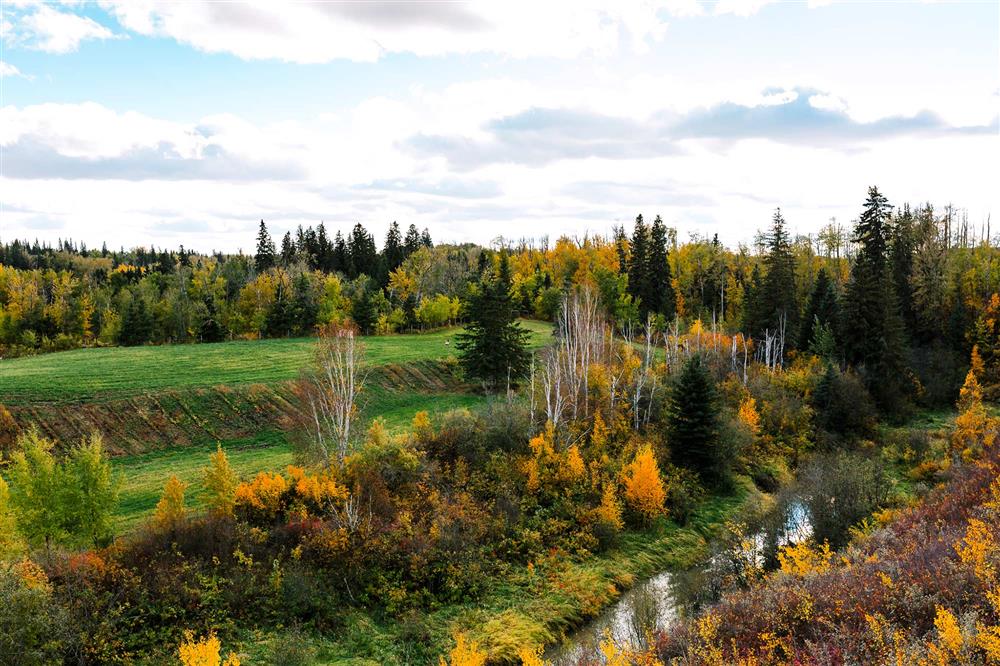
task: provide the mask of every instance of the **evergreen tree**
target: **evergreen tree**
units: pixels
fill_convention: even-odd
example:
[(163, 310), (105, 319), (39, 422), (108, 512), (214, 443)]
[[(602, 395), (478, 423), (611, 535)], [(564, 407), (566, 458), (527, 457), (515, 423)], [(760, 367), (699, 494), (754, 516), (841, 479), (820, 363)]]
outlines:
[(354, 227), (347, 241), (347, 248), (353, 272), (349, 277), (355, 277), (362, 274), (372, 277), (377, 277), (378, 271), (378, 255), (373, 236), (358, 222)]
[(798, 331), (798, 305), (796, 299), (795, 272), (795, 261), (791, 251), (791, 243), (780, 208), (775, 211), (770, 232), (767, 236), (768, 253), (764, 259), (764, 264), (766, 269), (759, 303), (762, 320), (756, 323), (762, 328), (750, 332), (754, 335), (761, 336), (765, 329), (775, 333), (784, 327), (786, 342), (786, 349), (794, 346), (795, 335)]
[(651, 227), (650, 234), (650, 242), (648, 250), (648, 292), (646, 300), (649, 304), (649, 309), (664, 316), (668, 321), (674, 318), (676, 311), (676, 297), (672, 283), (671, 269), (668, 261), (667, 238), (667, 230), (661, 218), (658, 214)]
[(386, 236), (385, 244), (383, 250), (384, 263), (388, 272), (392, 272), (401, 265), (405, 257), (404, 252), (403, 240), (398, 223), (394, 220), (390, 226)]
[(300, 273), (296, 278), (294, 284), (294, 298), (291, 316), (293, 331), (298, 334), (309, 334), (315, 327), (318, 315), (318, 305), (310, 282), (305, 273)]
[(279, 280), (276, 286), (274, 300), (267, 314), (265, 322), (265, 331), (269, 337), (282, 337), (290, 335), (295, 325), (295, 314), (292, 299), (283, 282)]
[(372, 293), (366, 286), (359, 295), (353, 299), (352, 306), (351, 317), (358, 329), (364, 334), (370, 333), (373, 329), (378, 317), (378, 313)]
[(716, 390), (712, 379), (699, 354), (695, 354), (687, 361), (675, 386), (671, 392), (667, 409), (670, 450), (674, 462), (697, 473), (706, 481), (716, 483), (724, 480), (726, 463), (719, 440), (717, 417)]
[(420, 242), (422, 246), (428, 248), (433, 248), (433, 243), (429, 231), (426, 227), (421, 233)]
[(144, 298), (138, 294), (134, 294), (122, 317), (120, 328), (118, 334), (118, 343), (123, 346), (136, 346), (146, 343), (151, 339), (153, 327), (153, 319), (146, 306)]
[(404, 245), (405, 255), (408, 256), (418, 250), (421, 245), (421, 239), (420, 234), (417, 228), (414, 224), (410, 224), (407, 231), (404, 241)]
[(286, 232), (282, 239), (281, 248), (281, 264), (286, 267), (295, 262), (296, 248), (292, 240), (291, 233), (286, 231)]
[(749, 280), (744, 286), (744, 296), (742, 318), (742, 328), (745, 333), (755, 335), (766, 327), (766, 320), (763, 310), (763, 293), (764, 287), (759, 264), (754, 264)]
[(346, 243), (339, 229), (335, 235), (332, 253), (332, 263), (331, 267), (333, 271), (337, 271), (349, 276), (355, 274), (351, 265), (350, 258)]
[(275, 245), (271, 237), (263, 220), (261, 220), (257, 238), (257, 252), (255, 256), (255, 267), (258, 273), (264, 272), (275, 266), (275, 256), (276, 252)]
[(527, 344), (528, 333), (517, 323), (514, 303), (511, 294), (511, 276), (508, 256), (504, 250), (500, 256), (496, 273), (487, 271), (469, 296), (466, 306), (467, 325), (464, 331), (457, 336), (456, 345), (460, 353), (460, 359), (468, 376), (481, 380), (486, 388), (494, 390), (507, 385), (508, 379), (513, 385), (527, 372), (529, 363)]
[(908, 205), (905, 205), (901, 214), (897, 215), (891, 229), (890, 258), (893, 277), (893, 285), (906, 331), (915, 331), (917, 327), (917, 320), (914, 306), (913, 291), (914, 257), (917, 245), (917, 231), (914, 217)]
[(613, 227), (613, 235), (618, 263), (618, 271), (620, 275), (626, 275), (628, 272), (628, 239), (623, 226), (617, 225)]
[(881, 408), (891, 412), (897, 410), (908, 392), (907, 380), (908, 372), (905, 366), (902, 323), (895, 294), (889, 256), (889, 241), (891, 236), (890, 217), (892, 207), (876, 187), (871, 187), (860, 218), (855, 227), (853, 240), (859, 247), (843, 303), (843, 345), (846, 362), (860, 366), (867, 387)]
[(324, 223), (321, 222), (318, 226), (316, 238), (317, 240), (317, 254), (313, 268), (321, 270), (325, 272), (331, 272), (334, 270), (333, 265), (333, 255), (334, 247), (329, 238)]
[(219, 317), (212, 294), (205, 295), (204, 303), (206, 308), (206, 315), (201, 324), (199, 332), (199, 337), (201, 341), (207, 343), (218, 342), (224, 339), (225, 332), (219, 320)]
[(631, 253), (628, 272), (629, 280), (629, 292), (638, 304), (643, 320), (650, 309), (649, 297), (650, 287), (648, 270), (649, 266), (649, 255), (648, 251), (649, 237), (649, 231), (643, 220), (641, 213), (636, 219), (631, 244)]
[(798, 349), (809, 349), (814, 337), (814, 330), (817, 325), (825, 325), (831, 328), (839, 324), (839, 307), (833, 283), (825, 267), (819, 270), (806, 310), (803, 317), (798, 340)]

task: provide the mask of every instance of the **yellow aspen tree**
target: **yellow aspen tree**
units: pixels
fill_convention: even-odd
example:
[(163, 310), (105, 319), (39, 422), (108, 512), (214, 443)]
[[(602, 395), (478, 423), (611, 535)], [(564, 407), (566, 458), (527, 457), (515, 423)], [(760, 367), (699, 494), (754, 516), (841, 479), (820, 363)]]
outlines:
[(154, 525), (161, 529), (175, 529), (186, 517), (186, 510), (184, 504), (184, 495), (187, 485), (182, 482), (175, 476), (171, 476), (166, 483), (161, 498), (157, 504), (153, 518)]
[(743, 424), (755, 435), (759, 434), (760, 428), (760, 416), (756, 406), (756, 401), (752, 396), (748, 396), (740, 402), (738, 413), (738, 419)]
[(624, 471), (625, 498), (628, 505), (645, 519), (649, 520), (665, 512), (665, 505), (666, 493), (655, 456), (650, 445), (646, 444), (637, 452), (633, 461), (627, 465)]
[(238, 482), (237, 476), (231, 467), (227, 456), (221, 445), (217, 443), (217, 451), (210, 456), (210, 464), (204, 471), (204, 482), (207, 504), (210, 510), (217, 515), (226, 517), (232, 516), (235, 503), (235, 492)]
[(80, 299), (81, 334), (82, 342), (87, 343), (91, 341), (93, 337), (92, 323), (92, 319), (95, 309), (94, 303), (89, 291), (84, 291)]
[(604, 452), (608, 441), (609, 430), (599, 410), (595, 410), (592, 429), (590, 437), (591, 446), (594, 452), (599, 455)]

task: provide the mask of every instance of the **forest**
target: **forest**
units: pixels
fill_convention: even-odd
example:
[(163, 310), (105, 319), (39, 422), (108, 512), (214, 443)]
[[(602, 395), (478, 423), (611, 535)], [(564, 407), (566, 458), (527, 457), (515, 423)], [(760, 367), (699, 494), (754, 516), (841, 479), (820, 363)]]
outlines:
[[(54, 246), (6, 238), (0, 248), (0, 658), (2, 664), (545, 664), (1000, 664), (1000, 250), (954, 208), (896, 204), (871, 186), (850, 226), (832, 221), (817, 234), (793, 236), (780, 207), (747, 246), (692, 234), (686, 241), (659, 216), (598, 236), (454, 245), (432, 241), (429, 231), (392, 223), (380, 248), (362, 224), (331, 239), (323, 224), (274, 239), (262, 219), (252, 255), (146, 248), (94, 250), (66, 239)], [(73, 442), (60, 437), (13, 388), (18, 364), (163, 346), (167, 351), (306, 337), (301, 367), (280, 377), (273, 418), (220, 377), (220, 403), (189, 418), (202, 424), (244, 420), (252, 431), (280, 431), (292, 453), (281, 467), (235, 469), (236, 449), (221, 435), (200, 453), (197, 502), (188, 483), (166, 468), (150, 515), (123, 529), (114, 514), (130, 468), (114, 466), (120, 433), (95, 429)], [(709, 568), (711, 579), (670, 623), (640, 622), (628, 641), (608, 632), (589, 653), (560, 657), (551, 651), (637, 583), (657, 573)], [(401, 424), (387, 421), (389, 399), (407, 375), (418, 404)], [(794, 497), (808, 517), (809, 536), (793, 539), (783, 526)], [(458, 409), (419, 387), (432, 370), (449, 392), (469, 397)], [(387, 338), (398, 342), (384, 357), (433, 339), (421, 362), (378, 358)], [(193, 393), (213, 388), (199, 383), (176, 391)], [(78, 400), (111, 400), (98, 390)], [(772, 525), (758, 540), (751, 525)]]

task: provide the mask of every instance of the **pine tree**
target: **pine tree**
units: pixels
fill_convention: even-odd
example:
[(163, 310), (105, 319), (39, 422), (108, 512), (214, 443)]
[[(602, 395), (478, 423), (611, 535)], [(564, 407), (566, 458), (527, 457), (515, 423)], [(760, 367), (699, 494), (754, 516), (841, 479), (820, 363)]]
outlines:
[(860, 366), (867, 387), (881, 408), (889, 412), (896, 412), (909, 393), (908, 372), (904, 362), (904, 346), (902, 321), (896, 299), (889, 259), (889, 242), (891, 235), (890, 216), (892, 207), (876, 187), (871, 187), (861, 216), (854, 230), (854, 241), (859, 245), (843, 304), (843, 344), (846, 361)]
[(408, 256), (417, 251), (421, 245), (421, 239), (420, 234), (417, 228), (414, 224), (410, 224), (404, 239), (404, 247), (405, 255)]
[(353, 273), (350, 277), (355, 277), (362, 274), (376, 279), (378, 275), (378, 255), (373, 237), (368, 232), (359, 222), (354, 227), (347, 241), (347, 248)]
[(763, 279), (760, 272), (759, 264), (754, 264), (749, 280), (744, 287), (744, 296), (742, 318), (742, 329), (744, 333), (757, 336), (757, 331), (762, 331), (766, 326), (766, 319), (763, 312)]
[(221, 445), (217, 443), (217, 451), (210, 456), (210, 464), (203, 472), (203, 484), (206, 490), (206, 503), (210, 510), (217, 515), (227, 517), (232, 516), (235, 503), (235, 491), (238, 479), (231, 467), (227, 456)]
[(145, 299), (139, 294), (134, 294), (123, 315), (118, 335), (118, 344), (125, 346), (134, 346), (143, 344), (149, 341), (152, 335), (153, 325), (153, 319), (146, 306)]
[(300, 273), (296, 278), (293, 285), (294, 289), (294, 299), (291, 306), (291, 330), (297, 334), (307, 334), (313, 331), (317, 321), (319, 309), (310, 281), (305, 273)]
[(294, 263), (296, 255), (296, 247), (292, 240), (291, 233), (287, 231), (286, 232), (282, 239), (281, 248), (281, 262), (283, 266), (287, 267)]
[(465, 330), (457, 336), (456, 346), (459, 350), (462, 364), (468, 376), (481, 380), (487, 389), (497, 389), (507, 384), (508, 380), (514, 385), (527, 371), (529, 362), (527, 347), (528, 332), (518, 324), (511, 292), (511, 282), (509, 260), (506, 252), (502, 251), (495, 274), (487, 271), (470, 295), (466, 305), (468, 323)]
[(275, 266), (275, 256), (276, 252), (275, 245), (271, 237), (263, 220), (261, 220), (257, 238), (257, 251), (255, 257), (255, 267), (258, 273), (264, 272)]
[(324, 223), (321, 222), (318, 226), (316, 237), (317, 249), (317, 253), (314, 259), (314, 264), (310, 267), (326, 272), (331, 272), (334, 270), (332, 266), (333, 262), (333, 253), (334, 247), (329, 238)]
[(714, 384), (699, 354), (695, 354), (686, 362), (676, 385), (671, 392), (668, 407), (668, 426), (671, 454), (675, 464), (691, 469), (707, 481), (716, 482), (723, 480), (726, 461), (722, 457), (718, 433), (716, 394)]
[(650, 242), (648, 250), (648, 291), (646, 300), (649, 304), (649, 309), (656, 313), (664, 316), (668, 321), (674, 318), (676, 311), (676, 298), (673, 286), (670, 266), (668, 261), (667, 238), (667, 230), (661, 218), (658, 214), (651, 227), (650, 234)]
[(649, 231), (643, 220), (642, 214), (637, 216), (631, 242), (631, 253), (628, 272), (629, 279), (628, 290), (638, 304), (643, 319), (650, 310), (650, 304), (646, 301), (649, 297), (650, 285), (648, 270), (649, 266)]
[(339, 229), (335, 236), (332, 253), (332, 265), (331, 267), (333, 271), (338, 271), (350, 277), (355, 274), (354, 273), (346, 243)]
[(290, 335), (295, 325), (295, 313), (291, 295), (285, 285), (283, 280), (279, 280), (275, 289), (274, 300), (266, 316), (265, 325), (265, 331), (269, 337), (282, 337)]
[(219, 315), (215, 305), (214, 298), (211, 294), (206, 294), (204, 301), (206, 310), (206, 314), (200, 326), (199, 335), (201, 342), (207, 343), (218, 342), (224, 339), (225, 332), (219, 320)]
[(383, 250), (384, 263), (388, 272), (391, 272), (400, 266), (405, 258), (404, 254), (405, 250), (403, 244), (403, 240), (398, 223), (393, 221), (388, 230)]
[(798, 340), (798, 348), (804, 350), (809, 349), (814, 339), (814, 332), (817, 325), (836, 326), (839, 322), (839, 305), (833, 283), (825, 267), (819, 271), (803, 317)]
[(766, 271), (759, 303), (763, 320), (757, 323), (764, 327), (750, 333), (759, 336), (766, 330), (777, 332), (784, 328), (786, 341), (786, 349), (794, 346), (794, 339), (798, 329), (798, 305), (796, 299), (795, 272), (795, 261), (791, 251), (791, 243), (780, 208), (775, 211), (770, 232), (767, 236), (768, 253), (764, 259)]
[(916, 331), (917, 325), (913, 294), (914, 259), (917, 245), (917, 231), (914, 217), (908, 205), (904, 205), (902, 213), (897, 215), (891, 228), (890, 251), (889, 255), (893, 277), (893, 285), (906, 331)]
[(618, 262), (618, 271), (620, 275), (626, 275), (628, 272), (628, 253), (629, 249), (628, 244), (628, 239), (623, 226), (617, 225), (613, 227), (613, 236)]

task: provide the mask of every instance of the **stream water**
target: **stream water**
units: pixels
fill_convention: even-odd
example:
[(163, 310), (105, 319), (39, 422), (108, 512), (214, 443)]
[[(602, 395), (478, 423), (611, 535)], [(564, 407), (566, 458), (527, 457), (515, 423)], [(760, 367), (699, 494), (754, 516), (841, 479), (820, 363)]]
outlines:
[[(627, 591), (613, 604), (588, 623), (571, 634), (561, 643), (545, 650), (544, 659), (554, 666), (572, 666), (583, 660), (597, 657), (599, 644), (609, 635), (617, 645), (642, 649), (653, 632), (667, 629), (673, 621), (695, 610), (700, 606), (717, 598), (719, 590), (718, 581), (724, 574), (723, 569), (729, 565), (726, 556), (716, 548), (717, 553), (699, 566), (688, 570), (660, 572)], [(777, 546), (798, 542), (809, 537), (812, 531), (807, 508), (800, 500), (793, 499), (780, 510), (780, 515), (768, 515), (747, 532), (752, 552), (743, 553), (756, 560), (762, 566)]]

